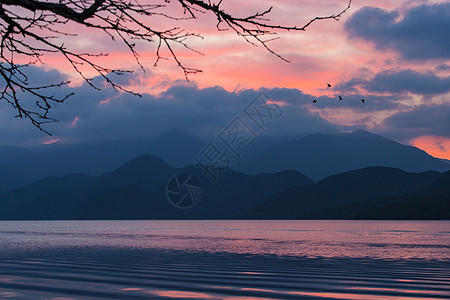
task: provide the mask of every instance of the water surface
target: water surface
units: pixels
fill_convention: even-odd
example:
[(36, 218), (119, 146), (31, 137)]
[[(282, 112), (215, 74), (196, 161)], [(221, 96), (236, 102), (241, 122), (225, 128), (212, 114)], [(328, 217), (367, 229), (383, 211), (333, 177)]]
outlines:
[(22, 221), (18, 222), (0, 222), (0, 298), (64, 299), (109, 298), (146, 299), (150, 298), (175, 299), (253, 299), (257, 298), (296, 299), (300, 298), (327, 299), (450, 299), (450, 222), (406, 221), (397, 222), (387, 221)]

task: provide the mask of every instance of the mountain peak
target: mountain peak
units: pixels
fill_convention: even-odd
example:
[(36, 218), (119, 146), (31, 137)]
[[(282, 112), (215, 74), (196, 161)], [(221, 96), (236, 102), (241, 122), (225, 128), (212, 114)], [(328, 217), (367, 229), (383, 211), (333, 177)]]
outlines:
[(146, 155), (141, 155), (130, 160), (118, 168), (111, 172), (103, 175), (99, 177), (95, 184), (95, 188), (98, 190), (122, 185), (133, 184), (147, 191), (150, 191), (163, 183), (176, 171), (163, 160), (156, 156), (151, 154), (144, 154)]
[(250, 170), (244, 170), (251, 173), (269, 173), (286, 169), (294, 169), (317, 181), (331, 175), (372, 166), (393, 167), (412, 172), (420, 172), (430, 170), (442, 172), (450, 169), (449, 165), (432, 157), (423, 151), (394, 141), (379, 135), (370, 133), (363, 129), (359, 129), (349, 133), (322, 135), (311, 135), (299, 140), (277, 144), (262, 152), (254, 161)]
[(180, 139), (195, 139), (195, 137), (194, 137), (182, 130), (178, 128), (172, 128), (164, 132), (155, 139), (156, 142), (168, 141), (172, 141)]
[(137, 166), (153, 167), (158, 168), (164, 167), (165, 168), (172, 168), (166, 162), (157, 156), (152, 154), (145, 154), (136, 157), (130, 160), (121, 166), (119, 169), (128, 168), (134, 168)]
[(373, 135), (373, 134), (363, 129), (357, 129), (353, 131), (349, 134), (354, 135)]
[(177, 128), (172, 128), (162, 134), (154, 140), (148, 152), (154, 154), (168, 162), (173, 166), (177, 167), (181, 167), (190, 163), (192, 163), (192, 157), (204, 147), (204, 143), (199, 139)]

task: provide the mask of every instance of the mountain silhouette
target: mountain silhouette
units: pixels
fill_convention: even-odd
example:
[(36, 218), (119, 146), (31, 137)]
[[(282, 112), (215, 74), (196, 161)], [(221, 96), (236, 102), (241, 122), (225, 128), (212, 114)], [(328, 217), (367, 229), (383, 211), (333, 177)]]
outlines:
[(178, 129), (171, 129), (154, 139), (133, 139), (111, 140), (71, 143), (57, 143), (27, 148), (23, 147), (0, 146), (0, 191), (11, 190), (40, 179), (47, 176), (63, 176), (70, 173), (85, 173), (91, 175), (99, 175), (113, 170), (134, 157), (148, 153), (154, 154), (162, 158), (170, 164), (179, 167), (192, 163), (192, 156), (200, 151), (205, 143)]
[(372, 166), (381, 166), (398, 168), (410, 172), (420, 172), (430, 170), (442, 172), (450, 169), (450, 165), (429, 155), (425, 152), (415, 147), (403, 145), (383, 137), (361, 130), (357, 130), (352, 132), (332, 135), (320, 134), (310, 135), (300, 139), (279, 143), (270, 147), (245, 165), (241, 167), (242, 171), (253, 174), (262, 173), (271, 173), (287, 169), (293, 169), (315, 180), (319, 180), (331, 175)]
[(113, 171), (100, 176), (99, 176), (89, 184), (90, 191), (105, 189), (128, 185), (134, 185), (148, 192), (149, 192), (161, 185), (166, 183), (168, 178), (174, 173), (174, 169), (164, 161), (155, 155), (149, 154), (145, 154), (132, 159)]
[(370, 167), (331, 176), (324, 179), (315, 184), (301, 187), (295, 187), (274, 195), (267, 200), (256, 205), (248, 212), (240, 216), (244, 218), (271, 219), (353, 219), (357, 212), (367, 206), (367, 202), (372, 200), (390, 196), (398, 196), (424, 189), (431, 184), (441, 175), (437, 172), (431, 171), (420, 173), (406, 172), (396, 168), (380, 167)]
[[(212, 183), (202, 175), (202, 170), (194, 166), (189, 166), (182, 169), (175, 169), (156, 156), (147, 154), (132, 159), (113, 171), (99, 176), (91, 176), (84, 174), (73, 174), (62, 177), (50, 177), (8, 192), (0, 193), (0, 219), (54, 219), (58, 220), (67, 219), (165, 219), (178, 218), (185, 219), (202, 218), (232, 218), (273, 194), (294, 186), (300, 186), (315, 183), (310, 179), (295, 171), (285, 171), (275, 174), (265, 174), (253, 176), (230, 170), (226, 171), (217, 183)], [(181, 210), (172, 206), (166, 198), (165, 188), (169, 179), (178, 172), (191, 172), (203, 180), (204, 195), (198, 205), (189, 210)]]
[[(309, 185), (315, 183), (311, 179), (301, 174), (296, 171), (288, 170), (272, 174), (247, 175), (240, 172), (230, 170), (225, 172), (218, 182), (214, 184), (210, 182), (205, 178), (203, 181), (204, 185), (204, 196), (197, 206), (185, 211), (177, 209), (172, 217), (179, 218), (224, 219), (232, 219), (248, 210), (256, 204), (266, 199), (272, 195), (292, 187)], [(202, 175), (198, 168), (190, 166), (182, 169), (196, 174), (200, 179)]]
[(389, 203), (382, 205), (374, 205), (358, 212), (355, 216), (356, 219), (383, 220), (450, 220), (450, 193), (429, 194), (421, 193), (417, 193), (411, 195), (390, 199)]
[[(446, 161), (433, 158), (421, 150), (410, 146), (406, 146), (362, 130), (358, 130), (348, 134), (338, 134), (332, 135), (316, 134), (293, 140), (287, 138), (263, 136), (254, 143), (232, 167), (246, 174), (273, 173), (293, 169), (317, 181), (331, 175), (371, 166), (381, 166), (396, 167), (407, 171), (418, 172), (427, 170), (448, 171), (450, 166)], [(28, 148), (8, 146), (0, 146), (0, 192), (14, 189), (49, 176), (62, 176), (72, 173), (83, 173), (96, 176), (110, 172), (129, 160), (142, 154), (151, 153), (161, 158), (170, 165), (179, 168), (193, 163), (193, 156), (197, 155), (208, 143), (190, 135), (179, 129), (173, 128), (155, 138), (99, 141), (72, 143), (57, 143)]]
[(0, 194), (0, 215), (24, 204), (42, 195), (48, 195), (57, 192), (62, 192), (80, 189), (90, 183), (93, 178), (86, 174), (77, 174), (73, 173), (62, 177), (50, 176), (19, 188), (6, 192)]
[[(450, 196), (450, 176), (449, 165), (444, 161), (434, 158), (417, 148), (403, 145), (360, 129), (351, 133), (330, 135), (317, 134), (286, 142), (267, 139), (243, 156), (237, 165), (240, 171), (230, 169), (223, 174), (216, 183), (212, 183), (199, 166), (191, 165), (192, 159), (206, 144), (178, 129), (172, 129), (153, 140), (128, 140), (126, 145), (119, 141), (104, 141), (73, 145), (65, 144), (45, 145), (33, 149), (29, 148), (1, 146), (0, 175), (3, 190), (0, 194), (0, 219), (218, 219), (250, 218), (263, 219), (339, 219), (366, 218), (438, 219), (447, 218), (446, 210)], [(180, 172), (190, 172), (202, 180), (202, 196), (197, 206), (187, 210), (180, 210), (171, 205), (167, 199), (166, 190), (169, 179)], [(68, 175), (54, 176), (69, 170), (76, 170)], [(317, 184), (311, 178), (321, 179)], [(91, 172), (78, 172), (85, 169)]]
[[(112, 207), (110, 202), (118, 201), (123, 204), (117, 208), (116, 214), (120, 214), (125, 218), (133, 216), (125, 214), (127, 205), (132, 206), (136, 201), (147, 202), (152, 201), (148, 193), (159, 185), (163, 185), (175, 170), (156, 156), (147, 154), (137, 157), (127, 162), (115, 170), (100, 176), (91, 176), (84, 174), (72, 174), (62, 177), (48, 177), (36, 182), (14, 190), (0, 194), (0, 218), (9, 219), (85, 219), (92, 215), (105, 216), (106, 212), (111, 212)], [(142, 206), (134, 207), (136, 216), (142, 216)], [(100, 200), (100, 204), (95, 202)]]
[(440, 192), (446, 192), (450, 191), (450, 171), (448, 171), (443, 173), (437, 178), (437, 180), (432, 183), (428, 188), (427, 186), (427, 191), (433, 192), (431, 191)]
[[(448, 207), (450, 199), (450, 172), (442, 173), (431, 171), (417, 173), (407, 172), (396, 168), (382, 167), (370, 167), (330, 176), (316, 183), (293, 169), (271, 174), (248, 175), (229, 169), (214, 183), (204, 176), (202, 169), (195, 166), (188, 166), (181, 169), (173, 168), (158, 157), (148, 154), (134, 158), (113, 171), (100, 176), (92, 176), (85, 174), (71, 174), (61, 177), (52, 176), (11, 191), (0, 193), (0, 219), (15, 220), (72, 220), (95, 219), (234, 219), (238, 218), (255, 219), (437, 219), (448, 219)], [(171, 205), (166, 197), (167, 182), (172, 176), (183, 172), (196, 175), (202, 183), (202, 197), (197, 205), (189, 209), (178, 209)]]
[(358, 212), (354, 217), (358, 219), (373, 219), (377, 220), (381, 219), (392, 220), (450, 220), (450, 171), (442, 174), (430, 185), (424, 189), (420, 191), (400, 196), (384, 199), (380, 199), (379, 203), (373, 203), (368, 207)]

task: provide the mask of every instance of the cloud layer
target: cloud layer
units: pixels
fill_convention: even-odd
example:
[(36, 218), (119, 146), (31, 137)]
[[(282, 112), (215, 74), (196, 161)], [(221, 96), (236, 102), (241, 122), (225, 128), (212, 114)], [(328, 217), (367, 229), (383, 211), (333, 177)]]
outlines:
[(345, 28), (349, 36), (353, 38), (358, 38), (373, 43), (375, 47), (382, 50), (389, 49), (395, 50), (401, 54), (403, 58), (410, 60), (443, 59), (450, 59), (450, 42), (448, 28), (450, 28), (450, 2), (437, 4), (426, 4), (407, 9), (403, 13), (399, 10), (390, 11), (376, 7), (364, 7), (354, 13), (346, 23)]
[(436, 135), (446, 137), (450, 137), (450, 104), (448, 103), (438, 105), (420, 105), (408, 111), (399, 113), (386, 119), (385, 124), (394, 130), (400, 131), (404, 135), (408, 135), (411, 137), (423, 135)]
[(369, 79), (355, 78), (342, 82), (337, 85), (337, 89), (344, 91), (355, 91), (359, 89), (362, 89), (369, 92), (399, 94), (407, 92), (419, 95), (436, 95), (450, 93), (450, 76), (446, 77), (440, 77), (430, 72), (424, 73), (419, 72), (409, 69), (405, 69), (397, 70), (395, 69), (382, 71)]
[[(63, 63), (63, 59), (50, 56), (47, 62), (60, 71), (31, 67), (30, 77), (33, 82), (53, 82), (68, 78), (75, 79), (77, 86), (60, 88), (56, 93), (76, 93), (66, 103), (55, 107), (50, 115), (61, 121), (45, 127), (55, 135), (48, 137), (39, 132), (25, 120), (14, 119), (14, 111), (0, 100), (0, 144), (34, 144), (55, 141), (78, 141), (156, 136), (168, 129), (176, 127), (206, 138), (217, 135), (232, 119), (242, 114), (245, 106), (262, 90), (283, 106), (283, 117), (270, 124), (267, 134), (280, 135), (298, 135), (364, 128), (402, 142), (419, 141), (437, 145), (450, 137), (449, 123), (450, 107), (447, 103), (450, 95), (450, 40), (447, 35), (450, 24), (450, 2), (442, 3), (386, 0), (364, 7), (355, 2), (339, 23), (333, 20), (314, 23), (307, 31), (299, 33), (284, 33), (270, 45), (293, 63), (285, 63), (261, 48), (255, 48), (230, 32), (218, 32), (210, 18), (195, 20), (190, 29), (205, 36), (205, 40), (196, 40), (190, 45), (206, 54), (203, 56), (180, 50), (180, 59), (187, 65), (203, 69), (204, 73), (190, 77), (195, 83), (186, 83), (182, 73), (172, 61), (161, 61), (160, 65), (146, 74), (136, 73), (120, 77), (116, 81), (142, 93), (142, 98), (115, 92), (97, 77), (94, 81), (105, 88), (98, 92), (85, 84)], [(346, 6), (347, 0), (333, 2), (299, 1), (294, 4), (286, 0), (274, 2), (273, 23), (300, 24), (310, 18), (336, 12)], [(112, 54), (101, 61), (108, 67), (131, 68), (132, 58), (120, 44), (100, 39), (95, 32), (81, 32), (78, 38), (69, 40), (81, 51), (105, 51)], [(257, 11), (262, 3), (254, 0), (245, 3), (229, 0), (226, 7), (239, 14)], [(152, 66), (154, 61), (154, 48), (139, 48), (144, 66)], [(26, 99), (33, 106), (35, 99)], [(325, 87), (327, 82), (332, 83), (332, 88)]]
[[(220, 87), (199, 88), (194, 84), (185, 84), (174, 83), (163, 92), (157, 95), (145, 93), (140, 97), (125, 93), (118, 93), (108, 86), (99, 91), (94, 89), (85, 83), (77, 87), (65, 87), (58, 90), (59, 94), (74, 93), (67, 101), (52, 108), (51, 117), (58, 119), (58, 123), (48, 124), (44, 127), (55, 136), (50, 139), (58, 139), (69, 141), (80, 141), (106, 139), (139, 138), (154, 137), (171, 128), (179, 128), (196, 135), (204, 137), (214, 136), (224, 128), (235, 117), (244, 116), (244, 109), (260, 92), (256, 90), (247, 89), (230, 92)], [(283, 108), (283, 117), (270, 124), (268, 133), (279, 135), (301, 135), (316, 132), (331, 132), (340, 130), (341, 126), (331, 123), (308, 109), (313, 97), (295, 89), (273, 88), (262, 90)], [(48, 138), (30, 125), (27, 120), (14, 119), (12, 108), (5, 106), (0, 108), (0, 113), (3, 117), (0, 122), (1, 128), (11, 128), (14, 134), (4, 130), (0, 132), (2, 144), (32, 143), (37, 139), (48, 140)], [(56, 76), (55, 70), (45, 71), (32, 66), (33, 71), (44, 78), (52, 77), (52, 81), (63, 79), (64, 75)], [(132, 76), (128, 75), (119, 81), (123, 84), (135, 81)], [(93, 81), (99, 86), (105, 86), (98, 77)], [(34, 103), (32, 99), (26, 96), (24, 102)], [(141, 74), (135, 74), (136, 81)]]

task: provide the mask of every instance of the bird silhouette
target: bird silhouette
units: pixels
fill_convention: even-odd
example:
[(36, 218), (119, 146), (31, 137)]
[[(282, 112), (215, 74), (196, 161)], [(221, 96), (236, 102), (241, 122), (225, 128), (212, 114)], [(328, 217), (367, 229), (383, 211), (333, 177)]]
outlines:
[(341, 96), (339, 96), (339, 100), (343, 100)]
[(365, 99), (361, 99), (361, 102), (364, 103), (365, 103)]
[(316, 103), (317, 103), (317, 100), (314, 100), (311, 102)]
[(327, 83), (327, 87), (329, 87), (330, 89), (331, 85), (332, 84)]

